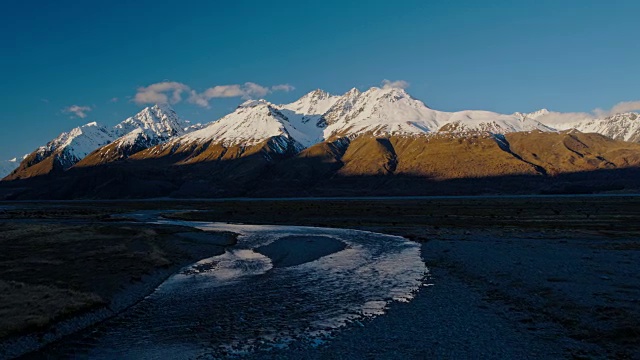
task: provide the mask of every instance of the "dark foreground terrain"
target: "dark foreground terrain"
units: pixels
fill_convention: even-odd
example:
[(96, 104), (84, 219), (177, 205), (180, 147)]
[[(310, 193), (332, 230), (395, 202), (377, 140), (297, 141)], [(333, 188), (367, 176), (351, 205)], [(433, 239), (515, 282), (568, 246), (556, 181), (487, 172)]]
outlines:
[(289, 358), (503, 358), (513, 356), (535, 358), (640, 358), (640, 275), (637, 270), (640, 259), (640, 196), (586, 196), (582, 197), (523, 197), (291, 200), (176, 201), (19, 204), (5, 204), (0, 210), (0, 284), (3, 288), (0, 297), (0, 338), (36, 333), (61, 320), (76, 317), (112, 302), (113, 296), (160, 271), (165, 277), (181, 265), (224, 249), (211, 243), (195, 244), (180, 234), (187, 229), (116, 222), (108, 215), (136, 210), (165, 209), (182, 210), (166, 215), (178, 219), (271, 224), (283, 224), (354, 228), (404, 236), (422, 243), (422, 257), (430, 270), (432, 286), (423, 288), (412, 302), (393, 304), (386, 315), (340, 331), (332, 341), (316, 348), (298, 347), (254, 355), (258, 357)]

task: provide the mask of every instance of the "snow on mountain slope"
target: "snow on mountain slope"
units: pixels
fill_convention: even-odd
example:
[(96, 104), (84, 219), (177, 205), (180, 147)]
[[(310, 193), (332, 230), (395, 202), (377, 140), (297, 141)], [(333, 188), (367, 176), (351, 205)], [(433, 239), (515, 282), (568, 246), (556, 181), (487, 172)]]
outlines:
[(439, 118), (443, 119), (449, 117), (439, 131), (456, 132), (462, 134), (471, 131), (475, 131), (488, 132), (494, 134), (503, 134), (512, 132), (531, 131), (535, 130), (546, 131), (554, 131), (554, 129), (528, 117), (522, 118), (512, 115), (506, 115), (485, 111), (479, 111), (463, 111), (452, 113), (441, 113)]
[[(91, 164), (95, 164), (127, 157), (133, 153), (165, 141), (175, 136), (181, 135), (199, 128), (200, 124), (192, 125), (180, 119), (172, 108), (168, 105), (156, 105), (144, 109), (134, 116), (127, 119), (112, 128), (108, 128), (92, 122), (63, 133), (35, 151), (25, 158), (12, 178), (22, 178), (45, 174), (58, 169), (67, 169), (80, 161), (96, 150), (114, 144), (110, 149), (114, 149), (114, 153), (107, 156), (99, 154), (100, 161), (94, 160)], [(38, 169), (32, 168), (37, 165)]]
[(426, 133), (439, 129), (438, 112), (431, 110), (420, 101), (412, 98), (404, 90), (395, 88), (386, 89), (373, 88), (361, 93), (352, 90), (345, 95), (345, 100), (334, 105), (325, 116), (328, 125), (324, 131), (324, 138), (328, 139), (335, 135), (342, 136), (353, 136), (365, 133), (371, 133), (375, 135), (410, 134)]
[(99, 148), (85, 158), (80, 161), (77, 166), (92, 166), (106, 163), (126, 158), (140, 151), (165, 142), (170, 139), (203, 128), (200, 124), (191, 125), (188, 121), (181, 120), (172, 108), (168, 105), (164, 104), (160, 105), (157, 104), (152, 107), (147, 107), (134, 116), (127, 119), (114, 127), (113, 131), (118, 137), (109, 144)]
[(64, 167), (71, 166), (95, 150), (110, 143), (117, 141), (121, 147), (137, 147), (142, 148), (158, 144), (173, 136), (183, 135), (188, 124), (181, 120), (169, 105), (156, 105), (145, 108), (132, 117), (128, 118), (110, 129), (93, 122), (72, 130), (68, 133), (64, 133), (42, 148), (43, 154), (52, 152), (58, 149), (64, 149), (69, 165)]
[(549, 131), (553, 130), (528, 116), (520, 115), (506, 115), (485, 111), (465, 111), (449, 113), (430, 109), (422, 102), (413, 98), (402, 89), (396, 88), (378, 88), (374, 87), (362, 93), (355, 88), (340, 96), (331, 95), (321, 90), (312, 91), (293, 103), (281, 105), (275, 105), (263, 100), (249, 100), (242, 104), (233, 112), (197, 131), (175, 138), (153, 153), (159, 154), (169, 147), (175, 148), (188, 144), (203, 144), (209, 142), (230, 146), (236, 145), (251, 146), (273, 137), (281, 136), (295, 141), (305, 147), (336, 137), (356, 137), (363, 134), (370, 134), (376, 136), (399, 135), (425, 135), (435, 133), (439, 131), (463, 135), (469, 132), (482, 131), (501, 134), (511, 132), (536, 130)]
[(96, 149), (109, 143), (116, 138), (112, 130), (100, 125), (95, 122), (92, 122), (75, 128), (68, 132), (63, 133), (45, 145), (36, 150), (36, 161), (39, 161), (57, 152), (59, 161), (64, 168), (68, 168)]
[(227, 146), (237, 145), (252, 146), (270, 138), (280, 136), (297, 141), (305, 146), (311, 145), (315, 140), (307, 134), (297, 129), (281, 111), (274, 105), (264, 100), (249, 100), (242, 104), (233, 112), (201, 129), (174, 139), (167, 144), (172, 146), (176, 144), (199, 143), (211, 141)]
[(573, 125), (572, 127), (582, 132), (593, 132), (601, 134), (617, 140), (629, 141), (636, 142), (640, 142), (640, 114), (631, 112), (632, 113), (623, 113), (617, 114), (601, 119), (597, 119), (587, 120)]
[(518, 113), (514, 114), (523, 118), (534, 119), (555, 130), (561, 131), (573, 129), (587, 133), (598, 133), (617, 140), (637, 142), (640, 142), (640, 114), (632, 112), (615, 114), (602, 118), (596, 118), (593, 114), (587, 113), (566, 113), (552, 112), (545, 109), (527, 114)]
[(528, 113), (515, 112), (513, 115), (521, 119), (526, 119), (524, 118), (535, 120), (537, 120), (542, 117), (545, 116), (549, 115), (551, 113), (549, 110), (545, 109), (541, 109), (534, 112)]
[(313, 144), (324, 140), (323, 129), (326, 125), (323, 115), (343, 97), (332, 95), (322, 90), (318, 89), (305, 95), (298, 100), (289, 104), (279, 105), (278, 108), (287, 118), (290, 124), (298, 130), (306, 135), (307, 139), (303, 141), (307, 147)]
[(355, 104), (358, 100), (362, 94), (357, 88), (353, 88), (338, 98), (328, 111), (323, 115), (324, 122), (320, 125), (323, 127), (333, 124), (339, 121), (348, 115), (354, 108)]
[(353, 90), (346, 94), (344, 100), (339, 100), (324, 116), (328, 125), (324, 131), (324, 138), (328, 139), (334, 136), (355, 136), (366, 133), (374, 135), (421, 135), (433, 133), (439, 130), (449, 132), (465, 133), (471, 131), (484, 131), (501, 134), (507, 132), (526, 131), (535, 130), (550, 131), (553, 130), (532, 119), (520, 118), (513, 115), (506, 115), (485, 111), (442, 112), (428, 108), (424, 103), (411, 97), (405, 90), (397, 88), (378, 88), (374, 87), (362, 93)]
[(332, 95), (322, 90), (318, 89), (305, 95), (295, 102), (288, 104), (280, 105), (279, 108), (293, 111), (294, 113), (302, 115), (303, 119), (301, 120), (305, 123), (317, 116), (318, 117), (324, 114), (342, 97), (333, 95)]
[[(273, 139), (282, 143), (277, 147), (287, 152), (308, 147), (323, 141), (343, 137), (354, 138), (364, 134), (383, 137), (392, 135), (413, 136), (426, 136), (434, 134), (444, 134), (463, 137), (474, 132), (497, 134), (538, 130), (548, 132), (576, 129), (582, 132), (595, 132), (620, 140), (640, 142), (640, 119), (637, 113), (619, 114), (599, 119), (588, 113), (559, 113), (544, 109), (530, 113), (501, 114), (488, 111), (469, 110), (454, 112), (437, 111), (428, 107), (421, 101), (413, 98), (404, 89), (387, 87), (381, 88), (373, 87), (363, 92), (354, 88), (339, 97), (316, 89), (290, 104), (275, 105), (263, 100), (249, 100), (242, 104), (233, 112), (205, 126), (199, 124), (193, 125), (180, 119), (169, 105), (157, 105), (146, 108), (112, 128), (107, 128), (92, 122), (62, 134), (28, 156), (18, 168), (16, 178), (45, 174), (55, 168), (67, 169), (86, 157), (85, 165), (94, 165), (126, 158), (133, 154), (157, 145), (163, 146), (141, 156), (162, 156), (179, 148), (185, 153), (206, 144), (215, 143), (223, 147), (236, 146), (243, 149)], [(41, 162), (40, 169), (27, 169)]]
[(119, 136), (123, 136), (137, 129), (144, 129), (148, 135), (154, 134), (159, 137), (167, 138), (173, 136), (185, 134), (185, 128), (189, 125), (180, 119), (173, 109), (168, 104), (158, 104), (144, 109), (134, 116), (123, 121), (114, 127), (115, 134)]

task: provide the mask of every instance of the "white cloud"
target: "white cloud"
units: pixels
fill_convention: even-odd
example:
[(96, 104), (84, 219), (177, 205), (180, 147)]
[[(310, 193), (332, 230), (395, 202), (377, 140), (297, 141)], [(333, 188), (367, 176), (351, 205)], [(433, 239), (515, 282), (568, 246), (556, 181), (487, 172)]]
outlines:
[(75, 116), (83, 119), (87, 117), (88, 113), (93, 109), (89, 106), (85, 106), (73, 105), (63, 109), (63, 112), (68, 113), (74, 114)]
[(256, 97), (263, 97), (274, 91), (290, 91), (295, 88), (288, 84), (283, 84), (272, 86), (271, 88), (251, 82), (247, 82), (244, 84), (218, 85), (207, 89), (200, 93), (192, 89), (188, 85), (178, 82), (160, 82), (144, 87), (139, 87), (133, 101), (139, 105), (158, 103), (180, 103), (183, 99), (183, 94), (188, 94), (185, 101), (203, 107), (209, 107), (209, 100), (216, 98), (225, 98), (240, 97), (244, 99), (250, 99)]
[(110, 99), (111, 104), (112, 103), (115, 103), (119, 101), (119, 98), (118, 97), (114, 97)]
[(266, 87), (250, 82), (246, 82), (243, 87), (243, 91), (244, 93), (243, 98), (248, 99), (255, 97), (263, 97), (267, 95), (270, 91), (268, 87)]
[(410, 86), (409, 82), (402, 80), (391, 81), (386, 79), (382, 80), (382, 85), (383, 89), (395, 88), (406, 89)]
[(195, 91), (194, 90), (190, 90), (190, 94), (187, 100), (188, 102), (199, 106), (208, 108), (209, 106), (208, 100), (204, 94), (199, 94)]
[(139, 87), (133, 101), (138, 105), (160, 103), (170, 103), (174, 104), (180, 102), (182, 99), (182, 93), (191, 89), (188, 86), (182, 83), (176, 82), (162, 82), (153, 84), (146, 87)]
[(548, 125), (556, 125), (569, 123), (573, 123), (582, 121), (594, 119), (596, 117), (594, 114), (585, 112), (567, 112), (569, 113), (554, 112), (552, 111), (545, 115), (536, 118), (536, 120)]
[(240, 85), (219, 85), (213, 87), (206, 90), (201, 94), (208, 99), (215, 98), (219, 98), (240, 97), (245, 95)]
[(280, 85), (275, 85), (271, 87), (271, 90), (274, 91), (280, 91), (289, 92), (295, 90), (295, 87), (289, 84), (278, 84)]
[(615, 105), (610, 109), (605, 109), (597, 108), (589, 112), (570, 112), (566, 113), (556, 112), (550, 112), (547, 114), (536, 119), (546, 124), (553, 125), (569, 123), (573, 123), (596, 119), (601, 119), (616, 114), (636, 111), (640, 110), (640, 101), (627, 101), (625, 102), (621, 102)]
[(604, 110), (599, 108), (594, 110), (594, 114), (600, 117), (604, 117), (613, 115), (621, 113), (631, 112), (640, 110), (640, 100), (636, 101), (632, 101), (620, 102), (615, 105), (609, 110)]

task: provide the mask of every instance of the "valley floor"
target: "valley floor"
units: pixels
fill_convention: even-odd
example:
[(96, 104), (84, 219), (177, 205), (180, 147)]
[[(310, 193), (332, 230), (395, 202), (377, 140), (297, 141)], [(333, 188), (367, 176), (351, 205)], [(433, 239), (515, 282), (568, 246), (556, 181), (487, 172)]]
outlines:
[[(7, 237), (20, 223), (35, 227), (29, 219), (46, 217), (64, 232), (68, 231), (68, 221), (92, 214), (94, 220), (108, 214), (144, 209), (184, 209), (167, 216), (179, 219), (355, 228), (404, 236), (422, 243), (422, 256), (431, 273), (430, 286), (423, 288), (412, 302), (391, 304), (388, 314), (338, 332), (332, 341), (316, 348), (296, 347), (282, 351), (254, 354), (258, 358), (610, 358), (640, 359), (640, 275), (636, 270), (640, 260), (640, 196), (586, 197), (530, 197), (310, 200), (97, 202), (91, 203), (4, 204), (0, 209), (3, 229), (0, 255), (14, 247)], [(34, 258), (45, 258), (39, 251), (30, 256), (23, 255), (2, 260), (26, 268), (34, 264)], [(2, 270), (0, 281), (17, 281), (10, 270)], [(58, 260), (57, 266), (63, 272), (72, 268), (70, 260)], [(134, 254), (137, 245), (128, 245), (119, 252)], [(96, 254), (80, 251), (77, 259), (88, 258)], [(43, 231), (20, 225), (22, 231)], [(122, 267), (120, 274), (129, 272), (130, 268)], [(8, 307), (1, 297), (2, 309)], [(170, 241), (158, 247), (172, 246)]]

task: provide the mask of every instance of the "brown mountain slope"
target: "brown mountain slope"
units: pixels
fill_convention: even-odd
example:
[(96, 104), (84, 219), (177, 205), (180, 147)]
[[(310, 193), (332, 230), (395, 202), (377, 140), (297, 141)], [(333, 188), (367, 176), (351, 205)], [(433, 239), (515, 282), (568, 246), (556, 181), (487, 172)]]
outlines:
[(105, 164), (125, 159), (141, 151), (158, 144), (164, 140), (162, 138), (151, 136), (143, 131), (135, 131), (131, 133), (97, 149), (79, 161), (74, 167), (87, 167)]
[(413, 137), (394, 136), (387, 138), (361, 137), (352, 141), (342, 159), (344, 166), (338, 171), (338, 175), (345, 176), (398, 175), (418, 176), (437, 180), (442, 179), (467, 178), (521, 174), (538, 174), (534, 166), (519, 159), (512, 154), (501, 149), (495, 139), (487, 134), (477, 134), (463, 138), (447, 136)]
[(324, 142), (313, 145), (303, 150), (294, 156), (283, 160), (275, 164), (269, 172), (270, 181), (282, 184), (291, 184), (286, 186), (305, 188), (313, 184), (322, 179), (331, 178), (343, 165), (342, 158), (349, 144), (349, 139), (343, 138), (330, 142)]
[(477, 178), (493, 176), (516, 175), (535, 175), (539, 174), (535, 167), (515, 157), (501, 148), (494, 138), (487, 134), (477, 134), (462, 138), (446, 136), (436, 136), (424, 138), (391, 137), (390, 142), (394, 148), (397, 155), (398, 163), (395, 173), (414, 176), (422, 176), (437, 180), (461, 178)]
[(556, 133), (544, 133), (540, 132), (524, 133), (512, 133), (505, 136), (512, 152), (524, 160), (544, 168), (549, 175), (574, 172), (631, 167), (640, 166), (640, 144), (628, 142), (617, 141), (599, 134), (591, 133), (582, 133), (575, 131)]
[(44, 157), (39, 155), (37, 151), (34, 151), (25, 158), (16, 169), (9, 174), (4, 180), (16, 180), (23, 179), (51, 174), (60, 173), (66, 170), (63, 159), (63, 155), (58, 151), (48, 154)]
[(372, 176), (393, 174), (396, 168), (398, 160), (393, 146), (387, 138), (378, 138), (365, 136), (361, 136), (351, 141), (341, 160), (345, 164), (338, 170), (338, 174), (342, 176)]
[(266, 196), (417, 195), (511, 193), (586, 192), (640, 188), (640, 144), (617, 141), (596, 134), (566, 133), (515, 133), (503, 136), (478, 133), (462, 138), (443, 134), (427, 137), (412, 137), (394, 136), (383, 138), (364, 136), (349, 140), (345, 138), (317, 144), (298, 152), (297, 144), (277, 136), (254, 146), (227, 146), (218, 143), (188, 144), (163, 144), (139, 152), (127, 159), (94, 166), (77, 166), (54, 176), (45, 176), (39, 181), (11, 184), (17, 190), (10, 192), (14, 198), (66, 198), (188, 197)]

